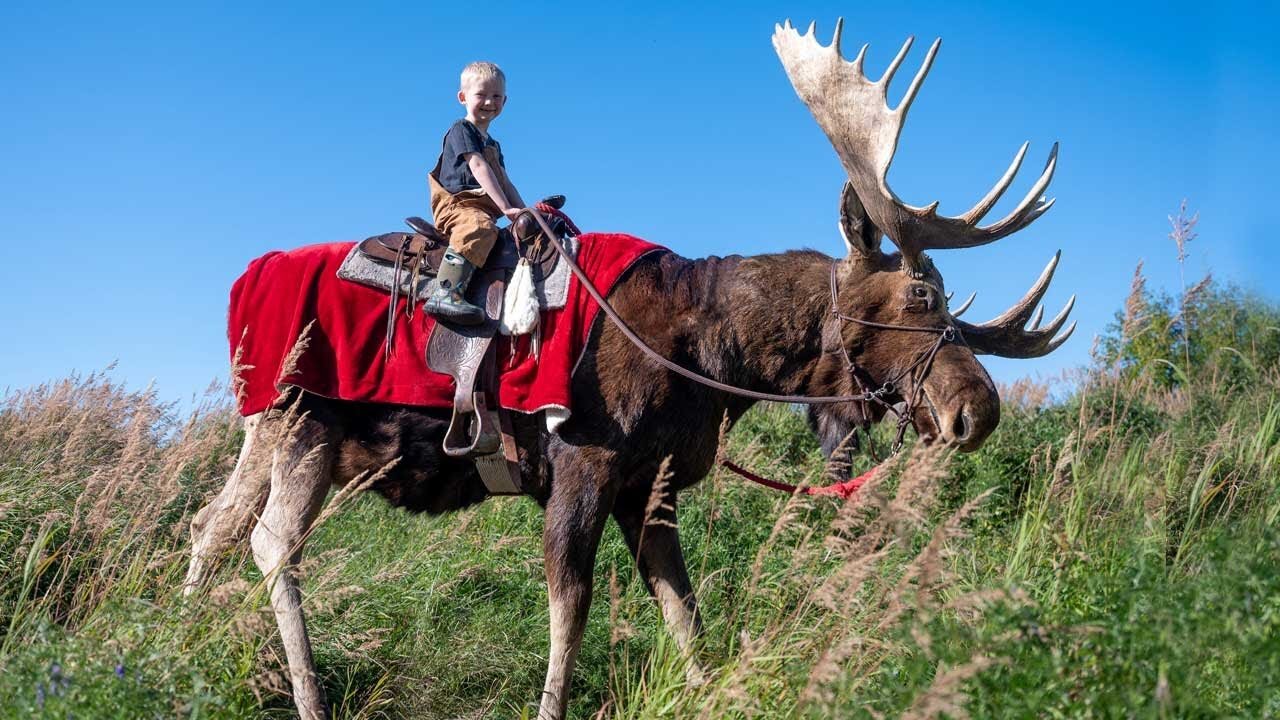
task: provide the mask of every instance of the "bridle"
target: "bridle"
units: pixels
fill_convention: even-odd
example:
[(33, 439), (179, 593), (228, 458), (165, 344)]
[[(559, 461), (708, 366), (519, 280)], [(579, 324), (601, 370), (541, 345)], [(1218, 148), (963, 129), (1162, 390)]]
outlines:
[[(846, 369), (863, 390), (864, 402), (874, 402), (897, 417), (897, 426), (891, 454), (896, 454), (901, 448), (905, 438), (905, 433), (923, 396), (923, 384), (931, 370), (937, 353), (945, 343), (956, 340), (955, 326), (935, 327), (909, 326), (875, 322), (843, 314), (838, 309), (838, 284), (837, 263), (832, 261), (830, 273), (831, 314), (842, 323), (849, 322), (876, 329), (935, 333), (939, 336), (928, 349), (920, 353), (908, 367), (893, 377), (885, 381), (874, 391), (868, 389), (863, 381), (860, 370), (849, 355), (847, 346), (842, 340), (839, 345), (846, 364)], [(909, 378), (911, 387), (910, 397), (903, 397), (905, 408), (900, 412), (891, 404), (885, 401), (883, 396), (897, 392), (898, 383), (904, 378)], [(935, 423), (941, 422), (935, 416)]]
[[(862, 379), (859, 369), (853, 362), (844, 343), (840, 343), (847, 369), (863, 391), (855, 395), (822, 396), (781, 395), (756, 391), (719, 382), (677, 364), (655, 351), (631, 329), (589, 279), (571, 254), (567, 252), (539, 209), (525, 208), (538, 223), (545, 236), (586, 290), (629, 341), (651, 359), (665, 368), (696, 383), (734, 395), (757, 400), (812, 405), (857, 402), (878, 404), (897, 417), (897, 432), (891, 452), (896, 453), (901, 449), (906, 430), (922, 397), (924, 381), (931, 370), (936, 355), (944, 344), (956, 339), (955, 326), (925, 327), (879, 323), (842, 314), (838, 310), (837, 262), (832, 262), (830, 279), (831, 295), (831, 314), (842, 323), (849, 322), (880, 330), (936, 333), (938, 337), (928, 349), (920, 353), (908, 367), (875, 389), (868, 388)], [(884, 398), (897, 392), (898, 384), (905, 378), (911, 383), (911, 396), (903, 398), (905, 409), (900, 412)]]

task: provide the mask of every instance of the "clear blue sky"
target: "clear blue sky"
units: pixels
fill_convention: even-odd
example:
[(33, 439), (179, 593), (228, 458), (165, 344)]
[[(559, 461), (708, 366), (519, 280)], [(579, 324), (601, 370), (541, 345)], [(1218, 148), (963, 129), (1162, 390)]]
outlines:
[(7, 1), (0, 8), (0, 387), (17, 388), (118, 362), (116, 376), (137, 387), (154, 380), (163, 397), (184, 398), (226, 375), (225, 309), (228, 288), (250, 260), (268, 250), (397, 230), (402, 216), (426, 213), (425, 172), (434, 162), (442, 132), (460, 112), (454, 97), (459, 67), (473, 59), (494, 59), (509, 74), (509, 107), (492, 129), (502, 141), (513, 179), (526, 197), (564, 192), (579, 226), (637, 234), (688, 256), (761, 253), (806, 246), (837, 254), (843, 247), (834, 225), (842, 171), (824, 137), (790, 87), (769, 43), (774, 21), (817, 22), (824, 40), (843, 14), (846, 50), (870, 41), (869, 71), (880, 72), (908, 34), (919, 38), (906, 66), (913, 69), (935, 35), (945, 42), (913, 111), (889, 179), (900, 196), (916, 205), (939, 199), (945, 213), (962, 212), (994, 182), (1024, 139), (1033, 142), (1026, 169), (993, 217), (1021, 198), (1055, 139), (1062, 143), (1053, 210), (1029, 229), (985, 248), (934, 253), (951, 289), (980, 293), (970, 319), (986, 320), (1021, 295), (1056, 248), (1064, 257), (1048, 299), (1051, 313), (1076, 291), (1079, 332), (1060, 352), (1036, 362), (988, 361), (997, 379), (1054, 372), (1086, 361), (1091, 342), (1123, 300), (1134, 265), (1144, 258), (1153, 286), (1176, 287), (1177, 270), (1166, 217), (1185, 196), (1203, 218), (1188, 267), (1193, 278), (1210, 267), (1218, 276), (1278, 297), (1266, 283), (1280, 258), (1269, 226), (1280, 146), (1276, 140), (1279, 60), (1276, 4), (999, 3), (976, 8), (954, 3), (669, 3), (481, 5), (488, 25), (476, 28), (468, 3), (363, 3), (342, 11), (314, 3), (31, 3)]

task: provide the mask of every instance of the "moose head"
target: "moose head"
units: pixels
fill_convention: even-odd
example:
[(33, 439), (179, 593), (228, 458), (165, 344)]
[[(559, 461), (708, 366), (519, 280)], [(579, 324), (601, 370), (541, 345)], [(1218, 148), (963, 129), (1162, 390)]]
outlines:
[[(990, 322), (973, 325), (958, 319), (973, 299), (951, 311), (942, 278), (924, 251), (973, 247), (990, 243), (1026, 227), (1054, 204), (1042, 195), (1053, 177), (1058, 152), (1055, 143), (1041, 174), (1023, 200), (1001, 220), (985, 226), (978, 225), (1010, 186), (1029, 148), (1025, 142), (1002, 177), (967, 213), (953, 217), (937, 215), (937, 201), (921, 208), (905, 204), (888, 186), (887, 175), (905, 119), (941, 45), (936, 39), (896, 109), (888, 107), (888, 86), (913, 43), (909, 37), (878, 81), (870, 81), (863, 72), (865, 44), (852, 63), (843, 58), (839, 45), (844, 21), (839, 20), (830, 46), (822, 46), (815, 37), (813, 24), (803, 36), (788, 22), (776, 27), (772, 42), (793, 86), (831, 142), (847, 174), (840, 204), (840, 228), (849, 251), (831, 272), (833, 312), (824, 329), (824, 342), (845, 365), (819, 370), (843, 392), (881, 388), (876, 403), (813, 406), (810, 417), (830, 453), (853, 427), (880, 420), (888, 411), (900, 414), (900, 428), (910, 424), (925, 442), (942, 441), (965, 451), (978, 448), (999, 422), (999, 399), (993, 383), (975, 355), (986, 354), (1017, 358), (1039, 357), (1055, 350), (1074, 332), (1074, 322), (1059, 334), (1074, 304), (1074, 296), (1051, 322), (1041, 328), (1042, 301), (1060, 256), (1055, 255), (1030, 291), (1019, 302)], [(879, 244), (883, 234), (897, 247), (897, 253), (884, 253)]]

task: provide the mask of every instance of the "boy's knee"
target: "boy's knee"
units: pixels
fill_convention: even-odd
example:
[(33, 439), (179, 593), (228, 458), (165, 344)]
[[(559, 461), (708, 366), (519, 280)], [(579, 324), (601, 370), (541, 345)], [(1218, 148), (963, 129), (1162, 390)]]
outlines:
[(492, 249), (496, 243), (499, 232), (493, 223), (486, 225), (476, 225), (470, 228), (465, 232), (460, 232), (451, 235), (451, 247), (473, 265), (478, 268), (483, 267)]

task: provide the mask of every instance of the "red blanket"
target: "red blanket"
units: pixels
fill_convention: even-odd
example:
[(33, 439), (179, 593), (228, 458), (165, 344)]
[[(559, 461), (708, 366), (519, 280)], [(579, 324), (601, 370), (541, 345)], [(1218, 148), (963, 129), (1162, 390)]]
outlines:
[[(426, 344), (435, 320), (420, 310), (409, 320), (400, 307), (396, 314), (396, 338), (390, 359), (383, 358), (388, 294), (335, 277), (337, 269), (352, 247), (352, 242), (312, 245), (285, 252), (271, 252), (252, 261), (231, 289), (228, 328), (233, 363), (238, 367), (236, 389), (240, 413), (247, 416), (268, 409), (278, 400), (282, 386), (296, 386), (322, 396), (339, 399), (444, 408), (452, 407), (453, 379), (426, 368)], [(513, 355), (509, 338), (500, 336), (497, 351), (502, 368), (499, 399), (503, 407), (529, 414), (548, 407), (570, 410), (570, 380), (599, 307), (574, 276), (570, 281), (567, 307), (542, 313), (540, 358), (533, 357), (528, 336), (518, 337)], [(577, 261), (598, 288), (606, 294), (619, 277), (640, 257), (663, 248), (628, 235), (592, 233), (581, 235)], [(290, 359), (290, 351), (310, 323), (301, 353)]]

